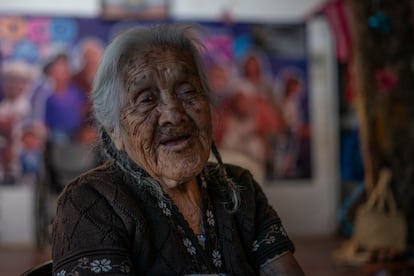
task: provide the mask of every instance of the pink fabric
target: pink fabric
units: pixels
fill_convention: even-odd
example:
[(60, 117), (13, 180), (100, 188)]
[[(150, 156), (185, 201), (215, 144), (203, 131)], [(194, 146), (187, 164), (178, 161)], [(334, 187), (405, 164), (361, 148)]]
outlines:
[(350, 57), (351, 47), (351, 38), (350, 22), (349, 18), (347, 2), (342, 0), (335, 0), (324, 5), (322, 12), (326, 17), (331, 29), (332, 29), (332, 33), (335, 39), (337, 57), (340, 62), (344, 62), (348, 61)]

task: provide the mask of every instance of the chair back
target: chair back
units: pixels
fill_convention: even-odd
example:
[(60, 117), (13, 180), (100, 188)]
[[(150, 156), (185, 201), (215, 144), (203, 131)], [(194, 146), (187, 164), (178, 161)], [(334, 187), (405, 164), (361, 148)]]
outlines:
[(52, 260), (48, 260), (48, 261), (33, 267), (26, 271), (21, 274), (20, 276), (51, 276), (52, 274), (53, 264)]

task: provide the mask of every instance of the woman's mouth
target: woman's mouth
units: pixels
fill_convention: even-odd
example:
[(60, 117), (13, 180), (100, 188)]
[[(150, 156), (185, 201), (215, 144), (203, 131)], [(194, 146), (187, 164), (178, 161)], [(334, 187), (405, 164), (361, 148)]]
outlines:
[(191, 137), (191, 135), (181, 135), (183, 136), (169, 137), (162, 139), (160, 144), (163, 146), (170, 147), (181, 147), (186, 146)]

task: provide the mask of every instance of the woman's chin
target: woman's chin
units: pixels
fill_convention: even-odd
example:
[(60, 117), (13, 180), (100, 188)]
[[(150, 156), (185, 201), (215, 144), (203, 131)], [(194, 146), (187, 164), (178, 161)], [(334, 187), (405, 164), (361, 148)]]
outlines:
[(182, 184), (190, 182), (194, 180), (201, 172), (205, 164), (199, 161), (201, 160), (197, 160), (181, 162), (178, 160), (170, 164), (166, 166), (161, 166), (163, 167), (159, 172), (158, 176), (160, 183), (171, 189), (179, 186)]

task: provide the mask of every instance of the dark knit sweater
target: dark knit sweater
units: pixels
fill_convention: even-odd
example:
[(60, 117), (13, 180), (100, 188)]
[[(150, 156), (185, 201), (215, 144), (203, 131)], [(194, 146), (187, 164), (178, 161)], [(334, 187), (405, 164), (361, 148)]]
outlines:
[(102, 275), (168, 275), (205, 274), (257, 275), (261, 264), (281, 253), (294, 250), (293, 244), (288, 237), (277, 214), (269, 204), (261, 188), (254, 180), (249, 172), (236, 166), (226, 165), (227, 172), (240, 189), (241, 207), (234, 213), (229, 213), (225, 207), (226, 200), (216, 174), (212, 173), (206, 177), (207, 187), (202, 192), (203, 223), (205, 228), (205, 241), (202, 245), (174, 204), (159, 200), (137, 184), (115, 165), (108, 163), (86, 173), (67, 185), (59, 198), (57, 212), (53, 228), (53, 246), (52, 251), (54, 266), (54, 275)]

